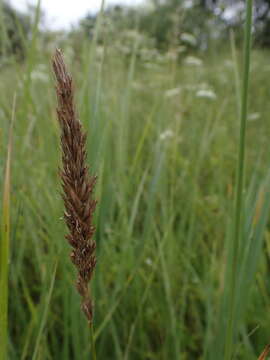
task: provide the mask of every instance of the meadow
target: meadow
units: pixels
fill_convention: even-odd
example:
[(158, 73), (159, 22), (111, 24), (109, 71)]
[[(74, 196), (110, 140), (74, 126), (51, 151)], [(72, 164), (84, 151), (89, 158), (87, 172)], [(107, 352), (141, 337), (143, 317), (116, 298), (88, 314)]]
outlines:
[[(51, 69), (51, 59), (55, 46), (60, 46), (75, 82), (76, 102), (80, 119), (88, 133), (87, 148), (91, 173), (98, 176), (96, 195), (98, 203), (95, 219), (98, 263), (92, 285), (95, 308), (94, 324), (97, 358), (103, 360), (222, 359), (229, 311), (230, 265), (233, 261), (232, 228), (239, 134), (239, 121), (242, 68), (242, 48), (235, 45), (233, 37), (221, 48), (201, 52), (177, 54), (172, 50), (164, 55), (142, 48), (134, 32), (134, 45), (127, 56), (124, 49), (109, 43), (101, 45), (83, 38), (79, 51), (68, 40), (56, 39), (45, 48), (36, 28), (27, 48), (27, 57), (21, 62), (10, 60), (0, 68), (0, 174), (4, 178), (10, 120), (14, 117), (11, 165), (11, 181), (9, 283), (9, 360), (90, 359), (89, 331), (80, 309), (79, 295), (74, 289), (75, 270), (69, 259), (70, 248), (64, 237), (66, 233), (58, 172), (60, 164), (59, 129), (56, 121), (54, 80)], [(254, 48), (251, 53), (250, 92), (247, 121), (245, 185), (242, 223), (237, 266), (236, 307), (237, 332), (234, 349), (235, 359), (255, 360), (269, 341), (270, 303), (269, 281), (270, 249), (269, 214), (270, 210), (269, 93), (270, 76), (269, 51)]]

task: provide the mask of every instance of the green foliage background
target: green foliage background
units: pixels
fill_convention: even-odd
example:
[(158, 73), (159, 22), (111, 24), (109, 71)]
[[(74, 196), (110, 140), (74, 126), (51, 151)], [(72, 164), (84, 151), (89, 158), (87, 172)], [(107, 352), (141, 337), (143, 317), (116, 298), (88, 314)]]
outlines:
[[(239, 123), (241, 64), (241, 46), (237, 49), (233, 34), (221, 44), (209, 44), (208, 51), (197, 48), (185, 38), (178, 42), (178, 36), (164, 38), (164, 46), (159, 47), (153, 37), (139, 31), (136, 15), (132, 27), (118, 23), (115, 32), (110, 31), (112, 23), (104, 17), (98, 30), (94, 20), (91, 37), (80, 28), (69, 34), (42, 33), (39, 27), (40, 13), (38, 7), (31, 21), (29, 32), (20, 32), (25, 57), (19, 60), (6, 46), (0, 69), (0, 171), (4, 174), (9, 124), (11, 117), (13, 97), (17, 94), (13, 139), (9, 299), (9, 359), (90, 359), (89, 333), (79, 305), (79, 297), (73, 287), (75, 272), (69, 258), (69, 247), (64, 238), (66, 230), (61, 217), (63, 209), (57, 172), (59, 165), (59, 134), (55, 113), (54, 81), (51, 72), (50, 60), (55, 47), (61, 47), (75, 82), (77, 107), (81, 120), (88, 132), (88, 159), (91, 171), (98, 174), (97, 197), (99, 202), (95, 220), (98, 262), (92, 288), (95, 301), (95, 331), (98, 359), (222, 359), (228, 312), (227, 295), (231, 253), (232, 216)], [(236, 359), (255, 360), (269, 340), (269, 271), (270, 241), (268, 217), (270, 204), (268, 139), (270, 134), (268, 92), (269, 50), (256, 49), (252, 54), (250, 101), (248, 117), (245, 210), (238, 267), (237, 312), (238, 330), (234, 347)]]

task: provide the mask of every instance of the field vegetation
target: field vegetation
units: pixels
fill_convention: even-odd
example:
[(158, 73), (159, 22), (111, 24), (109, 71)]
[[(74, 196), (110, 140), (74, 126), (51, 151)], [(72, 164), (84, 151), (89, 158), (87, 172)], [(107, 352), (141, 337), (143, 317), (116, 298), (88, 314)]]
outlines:
[[(194, 45), (199, 41), (196, 35), (184, 32), (179, 43), (173, 38), (166, 48), (157, 45), (153, 38), (140, 31), (135, 20), (133, 29), (119, 30), (118, 37), (103, 24), (102, 14), (93, 22), (94, 36), (90, 36), (83, 26), (68, 34), (43, 32), (39, 27), (40, 11), (39, 6), (31, 16), (29, 35), (17, 23), (23, 50), (19, 55), (8, 46), (10, 38), (2, 39), (0, 74), (0, 161), (2, 212), (1, 259), (0, 270), (3, 277), (3, 259), (8, 255), (8, 358), (4, 354), (4, 341), (0, 339), (0, 360), (90, 359), (90, 344), (89, 329), (81, 312), (79, 295), (74, 289), (75, 270), (69, 258), (70, 249), (64, 238), (66, 232), (58, 173), (60, 162), (59, 130), (56, 118), (55, 80), (51, 68), (51, 59), (56, 47), (60, 47), (75, 83), (76, 101), (80, 119), (88, 134), (87, 147), (90, 171), (98, 176), (95, 195), (98, 200), (95, 216), (97, 252), (97, 265), (92, 284), (92, 291), (95, 305), (94, 324), (97, 358), (124, 360), (199, 359), (210, 360), (223, 359), (230, 307), (231, 271), (234, 257), (233, 240), (234, 202), (235, 198), (243, 71), (243, 46), (242, 26), (237, 33), (231, 30), (222, 42), (217, 41), (206, 47)], [(269, 223), (270, 201), (269, 102), (270, 70), (268, 49), (254, 46), (251, 55), (249, 103), (247, 116), (246, 161), (239, 249), (236, 269), (235, 310), (234, 359), (256, 360), (270, 339), (270, 321), (270, 234)], [(0, 305), (5, 307), (3, 287), (0, 291)], [(13, 119), (12, 142), (9, 135), (11, 119)], [(11, 175), (9, 180), (7, 164), (11, 165)], [(5, 231), (10, 218), (10, 231)]]

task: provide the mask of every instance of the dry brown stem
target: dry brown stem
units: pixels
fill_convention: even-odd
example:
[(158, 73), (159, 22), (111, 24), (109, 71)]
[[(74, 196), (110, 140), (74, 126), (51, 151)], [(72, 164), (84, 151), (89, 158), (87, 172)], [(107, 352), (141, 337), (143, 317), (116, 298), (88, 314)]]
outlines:
[(270, 352), (270, 344), (269, 344), (265, 347), (264, 351), (263, 351), (258, 359), (259, 360), (266, 360), (267, 357)]
[(64, 218), (70, 233), (66, 237), (73, 249), (70, 256), (78, 271), (78, 275), (76, 285), (78, 291), (82, 298), (82, 309), (91, 325), (93, 317), (93, 307), (88, 286), (92, 276), (96, 263), (95, 251), (96, 245), (93, 236), (95, 229), (93, 225), (93, 215), (96, 205), (96, 200), (93, 199), (93, 191), (96, 181), (96, 176), (90, 176), (88, 172), (88, 168), (86, 164), (86, 133), (82, 131), (82, 126), (76, 114), (74, 103), (74, 93), (72, 79), (67, 70), (60, 50), (56, 50), (55, 54), (52, 61), (54, 73), (56, 78), (56, 88), (58, 103), (57, 113), (61, 131), (62, 167), (60, 174), (63, 192), (62, 195), (65, 207)]

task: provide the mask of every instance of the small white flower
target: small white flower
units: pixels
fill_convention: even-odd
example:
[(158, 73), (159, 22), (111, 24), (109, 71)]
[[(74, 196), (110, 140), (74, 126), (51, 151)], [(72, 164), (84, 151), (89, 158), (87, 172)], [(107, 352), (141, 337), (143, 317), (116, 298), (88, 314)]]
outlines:
[(197, 42), (196, 38), (191, 34), (189, 33), (183, 33), (182, 35), (181, 33), (180, 39), (184, 42), (192, 46), (196, 46)]
[(203, 61), (200, 58), (192, 56), (187, 56), (184, 61), (186, 65), (191, 66), (198, 66), (198, 67), (203, 65)]
[(48, 82), (49, 81), (49, 77), (46, 71), (46, 66), (43, 64), (39, 64), (31, 73), (31, 79), (35, 81), (35, 80), (44, 82)]
[(160, 68), (161, 67), (157, 64), (149, 62), (147, 62), (143, 64), (144, 67), (148, 69), (154, 69), (159, 70)]
[(224, 61), (224, 65), (229, 68), (232, 68), (234, 65), (232, 60), (228, 59)]
[(34, 70), (31, 74), (31, 78), (32, 80), (36, 80), (44, 82), (47, 82), (48, 81), (48, 77), (47, 74), (35, 71)]
[(138, 82), (134, 81), (132, 84), (132, 88), (139, 91), (140, 90), (144, 90), (145, 88), (146, 87), (142, 84)]
[(99, 59), (102, 59), (104, 54), (104, 47), (102, 46), (98, 46), (96, 49), (96, 54)]
[(185, 9), (189, 9), (193, 7), (194, 3), (193, 5), (193, 0), (184, 0), (183, 4), (183, 8)]
[(159, 138), (160, 138), (161, 141), (163, 141), (167, 139), (168, 138), (170, 138), (174, 136), (173, 132), (171, 131), (173, 130), (168, 129), (166, 130), (162, 133), (161, 133)]
[(207, 98), (213, 100), (215, 100), (217, 97), (215, 93), (210, 89), (201, 89), (196, 92), (196, 97), (201, 98)]
[(152, 260), (148, 257), (147, 259), (146, 257), (145, 263), (150, 266), (154, 265), (153, 264)]
[(179, 87), (175, 88), (169, 89), (165, 91), (165, 97), (169, 98), (177, 95), (181, 92), (181, 88)]
[(261, 116), (261, 114), (257, 112), (253, 113), (252, 113), (248, 115), (248, 120), (250, 121), (254, 121), (258, 120)]

